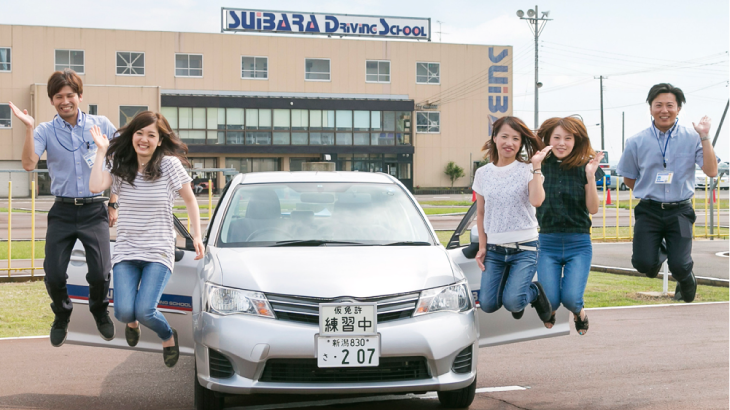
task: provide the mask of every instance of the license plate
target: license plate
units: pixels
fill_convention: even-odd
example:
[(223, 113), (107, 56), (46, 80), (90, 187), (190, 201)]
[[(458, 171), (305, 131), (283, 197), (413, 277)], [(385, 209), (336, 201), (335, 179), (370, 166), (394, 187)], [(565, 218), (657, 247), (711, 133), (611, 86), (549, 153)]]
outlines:
[(380, 335), (365, 335), (367, 336), (335, 337), (329, 336), (325, 337), (321, 336), (317, 337), (317, 345), (318, 367), (322, 368), (343, 367), (374, 367), (379, 365), (380, 347)]
[(363, 303), (358, 303), (323, 303), (319, 305), (320, 309), (319, 314), (320, 336), (335, 336), (335, 335), (348, 337), (356, 335), (377, 335), (377, 306), (375, 302)]

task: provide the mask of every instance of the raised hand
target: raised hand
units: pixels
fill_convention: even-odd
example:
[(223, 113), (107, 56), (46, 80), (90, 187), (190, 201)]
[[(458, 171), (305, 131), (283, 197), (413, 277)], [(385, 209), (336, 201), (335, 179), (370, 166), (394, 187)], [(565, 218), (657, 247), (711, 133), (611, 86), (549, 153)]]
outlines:
[(594, 174), (599, 166), (600, 161), (604, 158), (605, 154), (603, 151), (599, 151), (586, 165), (585, 170), (586, 174), (589, 178), (596, 175)]
[(711, 120), (708, 116), (704, 116), (699, 122), (698, 124), (692, 123), (694, 128), (699, 134), (701, 138), (703, 138), (709, 135), (709, 133), (711, 126)]
[(94, 124), (90, 131), (96, 145), (99, 150), (104, 153), (106, 152), (109, 146), (109, 141), (106, 135), (103, 135), (99, 127)]
[(550, 152), (552, 148), (552, 146), (548, 146), (543, 149), (534, 154), (534, 155), (531, 159), (532, 164), (534, 169), (538, 169), (545, 158), (548, 152)]
[(14, 115), (29, 128), (34, 128), (34, 119), (28, 113), (27, 109), (21, 110), (11, 102), (8, 103)]

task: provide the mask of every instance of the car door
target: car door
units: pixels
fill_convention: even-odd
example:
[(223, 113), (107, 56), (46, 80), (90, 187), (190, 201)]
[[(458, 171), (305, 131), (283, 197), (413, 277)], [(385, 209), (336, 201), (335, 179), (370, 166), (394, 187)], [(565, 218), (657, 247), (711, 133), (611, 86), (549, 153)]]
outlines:
[[(111, 341), (104, 341), (97, 331), (94, 319), (88, 309), (89, 288), (86, 279), (87, 270), (84, 247), (78, 240), (73, 249), (67, 272), (68, 276), (67, 285), (69, 296), (74, 306), (69, 326), (67, 343), (93, 346), (108, 347), (157, 352), (161, 350), (161, 342), (157, 335), (147, 328), (142, 327), (141, 338), (136, 347), (128, 347), (124, 335), (125, 324), (121, 323), (114, 318), (114, 302), (113, 275), (108, 295), (110, 301), (109, 313), (116, 328), (115, 338)], [(158, 307), (172, 328), (177, 330), (181, 354), (193, 355), (192, 314), (192, 294), (197, 275), (197, 268), (199, 261), (194, 260), (195, 254), (190, 235), (178, 218), (174, 217), (175, 230), (179, 236), (173, 272), (163, 292)], [(114, 241), (110, 243), (112, 255), (114, 251)]]
[[(493, 313), (486, 313), (478, 309), (478, 314), (480, 333), (480, 347), (510, 343), (535, 339), (568, 335), (570, 331), (569, 324), (569, 311), (561, 306), (556, 313), (556, 325), (551, 329), (546, 329), (533, 309), (528, 305), (524, 316), (519, 320), (515, 320), (509, 311), (503, 308)], [(446, 248), (451, 258), (463, 271), (471, 288), (475, 302), (478, 303), (478, 298), (482, 273), (476, 262), (475, 256), (478, 250), (478, 235), (476, 231), (476, 201), (458, 225)], [(466, 232), (470, 232), (469, 238), (462, 244), (459, 238)]]

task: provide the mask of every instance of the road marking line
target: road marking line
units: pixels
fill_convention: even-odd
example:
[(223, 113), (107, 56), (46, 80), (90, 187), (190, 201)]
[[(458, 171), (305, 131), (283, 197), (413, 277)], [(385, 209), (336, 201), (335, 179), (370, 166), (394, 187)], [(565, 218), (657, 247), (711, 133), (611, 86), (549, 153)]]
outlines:
[(690, 303), (681, 303), (665, 304), (645, 305), (623, 306), (611, 307), (589, 308), (585, 308), (586, 311), (603, 310), (623, 309), (644, 308), (664, 307), (687, 306), (696, 306), (705, 305), (722, 304), (726, 304), (730, 303), (726, 301), (719, 302), (712, 302)]
[(16, 337), (12, 337), (0, 338), (0, 341), (7, 340), (17, 340), (30, 339), (34, 339), (49, 338), (48, 334), (43, 336), (34, 336)]
[[(271, 410), (306, 407), (317, 407), (341, 404), (352, 404), (373, 402), (420, 399), (435, 399), (439, 396), (434, 391), (426, 394), (418, 395), (410, 393), (403, 395), (392, 395), (356, 398), (323, 400), (303, 402), (283, 403), (278, 404), (262, 405), (233, 407), (228, 410)], [(489, 387), (476, 389), (476, 393), (485, 393), (526, 390), (526, 387), (516, 386), (505, 386), (501, 387)]]

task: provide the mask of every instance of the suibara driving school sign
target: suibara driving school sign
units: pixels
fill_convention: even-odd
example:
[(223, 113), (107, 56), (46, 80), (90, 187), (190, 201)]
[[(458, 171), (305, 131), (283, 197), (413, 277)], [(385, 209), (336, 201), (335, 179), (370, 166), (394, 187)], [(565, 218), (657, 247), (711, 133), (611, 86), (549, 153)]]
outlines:
[(430, 41), (430, 18), (393, 17), (360, 15), (290, 12), (244, 9), (222, 8), (222, 32), (262, 32), (288, 34), (306, 34), (390, 38), (424, 40)]

